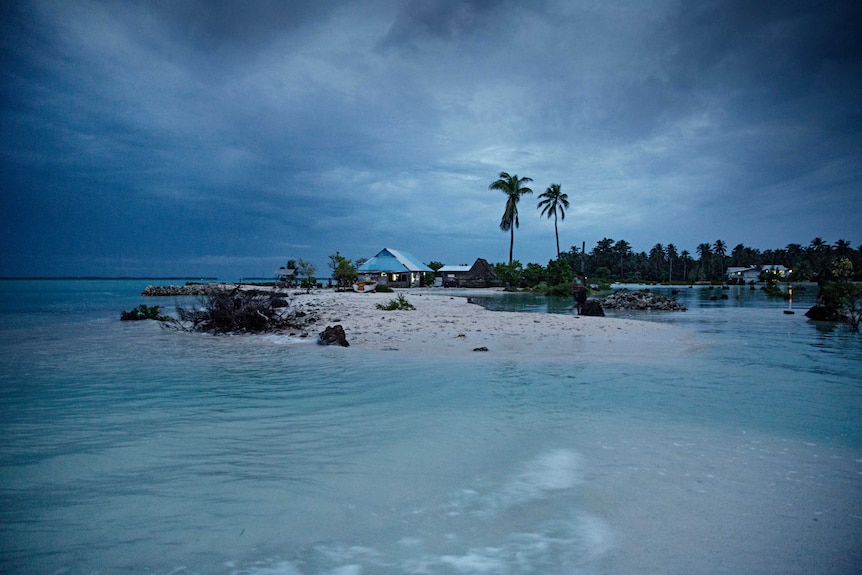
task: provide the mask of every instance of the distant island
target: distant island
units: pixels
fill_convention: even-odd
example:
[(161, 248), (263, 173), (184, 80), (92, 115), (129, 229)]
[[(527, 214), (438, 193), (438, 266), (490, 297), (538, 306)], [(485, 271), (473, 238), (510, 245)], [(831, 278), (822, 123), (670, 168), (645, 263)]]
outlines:
[(42, 281), (49, 280), (97, 280), (101, 281), (110, 280), (129, 280), (180, 281), (217, 281), (218, 277), (184, 276), (19, 276), (15, 277), (0, 277), (0, 280), (38, 280)]

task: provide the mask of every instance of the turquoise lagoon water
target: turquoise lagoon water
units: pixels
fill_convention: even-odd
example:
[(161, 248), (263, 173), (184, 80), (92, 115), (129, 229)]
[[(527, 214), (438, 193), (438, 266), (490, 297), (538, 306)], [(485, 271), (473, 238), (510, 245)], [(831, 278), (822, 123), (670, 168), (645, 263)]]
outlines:
[[(794, 293), (795, 315), (782, 314), (788, 303), (740, 287), (725, 291), (685, 288), (678, 296), (690, 309), (684, 313), (619, 313), (624, 317), (671, 323), (687, 332), (685, 348), (636, 362), (573, 355), (558, 362), (477, 354), (464, 358), (413, 357), (397, 352), (322, 347), (275, 337), (213, 337), (164, 331), (152, 322), (119, 322), (119, 312), (146, 303), (174, 304), (141, 298), (142, 281), (1, 281), (0, 294), (0, 573), (16, 573), (419, 574), (860, 573), (862, 564), (862, 338), (845, 327), (812, 323), (802, 315), (815, 293)], [(571, 302), (507, 295), (480, 300), (490, 308), (564, 314)], [(728, 300), (709, 301), (724, 292)]]

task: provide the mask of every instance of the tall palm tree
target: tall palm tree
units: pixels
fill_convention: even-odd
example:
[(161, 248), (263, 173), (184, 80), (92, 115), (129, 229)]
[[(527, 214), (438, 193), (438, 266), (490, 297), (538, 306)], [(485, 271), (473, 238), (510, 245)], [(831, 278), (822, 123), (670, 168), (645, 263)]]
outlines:
[(726, 273), (725, 266), (726, 246), (725, 242), (719, 239), (714, 242), (713, 247), (713, 263), (714, 267), (713, 274), (714, 277), (720, 277)]
[(657, 242), (650, 251), (648, 258), (649, 265), (651, 269), (650, 270), (655, 280), (661, 282), (662, 280), (661, 276), (664, 268), (665, 250), (664, 246)]
[(683, 281), (687, 281), (688, 276), (687, 275), (687, 265), (690, 258), (690, 254), (687, 250), (683, 250), (679, 253), (683, 263)]
[(532, 179), (527, 177), (520, 178), (516, 175), (510, 175), (505, 172), (500, 172), (499, 179), (489, 185), (489, 189), (502, 191), (507, 197), (504, 213), (501, 220), (500, 229), (504, 231), (510, 231), (510, 240), (509, 265), (513, 260), (514, 229), (519, 227), (519, 222), (517, 205), (522, 195), (531, 194), (532, 190), (524, 185), (532, 181)]
[(669, 243), (665, 249), (669, 265), (669, 272), (668, 281), (672, 282), (673, 261), (678, 257), (677, 247), (672, 243)]
[(625, 277), (624, 274), (624, 270), (623, 266), (624, 262), (624, 258), (631, 255), (631, 246), (626, 240), (620, 240), (615, 243), (613, 247), (613, 251), (620, 257), (620, 266), (619, 281), (623, 281)]
[(698, 245), (696, 249), (699, 255), (700, 269), (700, 279), (710, 279), (710, 275), (712, 256), (712, 246), (707, 242)]
[(835, 252), (840, 257), (846, 257), (853, 251), (851, 243), (848, 240), (840, 239), (835, 242), (833, 247)]
[(825, 277), (828, 258), (828, 254), (830, 250), (831, 246), (820, 237), (815, 237), (811, 242), (808, 250), (807, 248), (809, 260), (814, 270), (818, 277)]
[(538, 196), (540, 200), (537, 205), (537, 209), (542, 208), (541, 215), (551, 218), (552, 214), (554, 218), (557, 255), (559, 259), (560, 251), (557, 223), (557, 214), (558, 210), (562, 221), (565, 217), (565, 209), (569, 207), (569, 203), (567, 194), (561, 192), (561, 184), (552, 184), (545, 192)]

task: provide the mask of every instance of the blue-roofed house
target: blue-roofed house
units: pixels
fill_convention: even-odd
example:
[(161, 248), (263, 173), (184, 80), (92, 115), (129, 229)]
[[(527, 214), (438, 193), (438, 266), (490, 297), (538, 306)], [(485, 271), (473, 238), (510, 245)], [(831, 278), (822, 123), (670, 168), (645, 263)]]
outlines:
[(420, 287), (423, 273), (434, 271), (406, 251), (385, 248), (376, 255), (356, 268), (360, 281), (375, 281), (382, 284), (387, 284), (393, 287)]

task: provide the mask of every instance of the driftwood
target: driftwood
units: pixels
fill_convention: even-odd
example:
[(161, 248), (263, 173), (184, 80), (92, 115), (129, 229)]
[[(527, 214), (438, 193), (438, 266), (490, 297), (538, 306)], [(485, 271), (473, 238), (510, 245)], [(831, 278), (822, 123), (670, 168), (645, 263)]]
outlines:
[(295, 329), (301, 329), (316, 319), (305, 314), (291, 311), (288, 298), (282, 293), (270, 291), (242, 290), (235, 288), (231, 290), (216, 290), (198, 299), (198, 305), (192, 309), (176, 306), (177, 318), (173, 318), (166, 322), (166, 326), (183, 331), (202, 332), (217, 334), (279, 332)]

